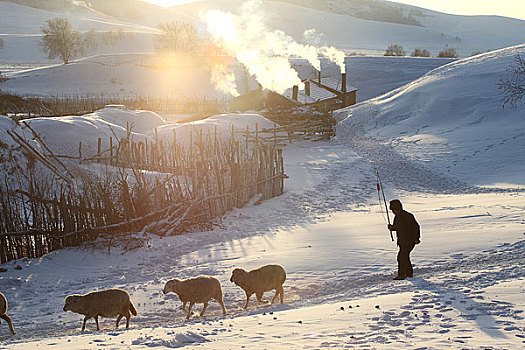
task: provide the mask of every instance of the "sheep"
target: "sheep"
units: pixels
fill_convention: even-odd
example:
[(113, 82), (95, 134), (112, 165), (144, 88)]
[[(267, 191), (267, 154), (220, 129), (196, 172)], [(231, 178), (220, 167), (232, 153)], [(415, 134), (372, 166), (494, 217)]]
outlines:
[[(6, 314), (8, 306), (7, 301), (7, 300), (4, 295), (0, 292), (0, 318), (6, 321), (12, 334), (15, 335), (16, 333), (13, 327), (12, 321), (10, 317)], [(0, 321), (0, 325), (1, 324), (1, 320)]]
[(221, 283), (217, 278), (209, 276), (199, 276), (194, 278), (190, 278), (185, 280), (174, 279), (167, 281), (163, 290), (164, 295), (170, 292), (176, 293), (183, 304), (181, 309), (186, 312), (185, 307), (187, 302), (190, 302), (186, 319), (189, 319), (191, 315), (191, 309), (195, 303), (203, 303), (204, 305), (200, 315), (202, 317), (207, 309), (210, 299), (214, 299), (222, 306), (223, 315), (226, 315), (226, 309), (224, 304)]
[(116, 322), (116, 328), (118, 328), (120, 320), (126, 316), (126, 328), (129, 328), (129, 324), (131, 316), (130, 313), (137, 317), (137, 312), (131, 300), (129, 295), (126, 291), (119, 289), (109, 289), (107, 290), (93, 292), (83, 295), (70, 295), (66, 297), (63, 311), (70, 311), (84, 315), (85, 317), (83, 322), (82, 331), (85, 331), (86, 321), (91, 318), (94, 318), (97, 326), (97, 330), (100, 330), (98, 317), (114, 317), (118, 315)]
[(284, 291), (282, 286), (286, 279), (286, 273), (283, 267), (279, 265), (266, 265), (254, 270), (247, 272), (243, 269), (237, 268), (233, 270), (230, 280), (245, 291), (247, 297), (244, 309), (248, 307), (250, 296), (255, 293), (258, 301), (266, 303), (269, 301), (262, 300), (263, 293), (275, 289), (275, 294), (271, 302), (273, 304), (280, 293), (280, 302), (283, 303), (284, 297)]

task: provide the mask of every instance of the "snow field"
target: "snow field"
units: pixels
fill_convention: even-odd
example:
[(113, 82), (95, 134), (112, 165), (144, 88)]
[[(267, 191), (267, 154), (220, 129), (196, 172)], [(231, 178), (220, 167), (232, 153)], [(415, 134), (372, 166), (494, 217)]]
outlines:
[[(523, 110), (502, 110), (494, 86), (513, 56), (524, 51), (523, 45), (448, 64), (397, 90), (338, 112), (337, 140), (326, 142), (298, 142), (284, 148), (286, 187), (285, 195), (226, 214), (216, 230), (164, 238), (147, 233), (145, 246), (126, 252), (121, 245), (113, 247), (110, 254), (91, 245), (57, 251), (41, 258), (5, 264), (7, 271), (0, 274), (1, 286), (10, 303), (9, 313), (19, 334), (12, 338), (4, 327), (0, 328), (0, 346), (10, 349), (49, 348), (132, 348), (169, 347), (208, 348), (300, 348), (379, 348), (454, 349), (477, 348), (516, 349), (525, 346), (523, 291), (525, 284), (523, 262), (525, 258), (523, 167)], [(131, 319), (131, 330), (113, 330), (114, 319), (102, 321), (102, 331), (95, 333), (93, 320), (84, 334), (79, 333), (82, 316), (61, 311), (65, 295), (109, 288), (126, 288), (140, 315)], [(375, 171), (380, 170), (387, 199), (400, 198), (407, 210), (414, 213), (422, 228), (422, 241), (412, 254), (416, 277), (394, 282), (396, 246), (391, 242), (377, 197)], [(222, 282), (228, 314), (223, 318), (219, 306), (212, 301), (205, 317), (194, 316), (187, 322), (176, 295), (162, 295), (162, 287), (169, 278), (195, 276), (201, 274), (215, 275)], [(244, 292), (228, 281), (233, 267), (253, 268), (269, 263), (280, 263), (287, 270), (284, 305), (251, 304), (243, 311)]]

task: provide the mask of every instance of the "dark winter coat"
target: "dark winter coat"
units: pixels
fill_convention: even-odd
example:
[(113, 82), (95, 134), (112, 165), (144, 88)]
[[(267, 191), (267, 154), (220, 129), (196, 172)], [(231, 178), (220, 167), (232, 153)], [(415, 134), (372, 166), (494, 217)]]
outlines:
[(419, 243), (420, 235), (420, 227), (413, 214), (410, 213), (404, 210), (402, 210), (399, 214), (395, 216), (392, 227), (392, 230), (397, 232), (397, 245), (405, 247), (415, 244)]

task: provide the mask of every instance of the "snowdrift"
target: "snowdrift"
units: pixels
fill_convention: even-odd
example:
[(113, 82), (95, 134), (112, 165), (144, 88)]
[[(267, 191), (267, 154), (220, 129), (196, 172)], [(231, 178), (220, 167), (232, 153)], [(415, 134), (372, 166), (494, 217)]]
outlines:
[(502, 96), (497, 87), (497, 82), (506, 75), (506, 71), (518, 54), (525, 55), (525, 45), (518, 45), (450, 63), (435, 69), (418, 79), (404, 86), (379, 97), (339, 111), (335, 116), (338, 121), (337, 134), (340, 139), (349, 138), (356, 134), (356, 128), (372, 136), (390, 139), (393, 147), (400, 153), (414, 160), (431, 164), (432, 168), (463, 180), (467, 178), (475, 184), (482, 185), (493, 185), (505, 183), (515, 185), (525, 185), (525, 152), (525, 121), (523, 104), (514, 110), (509, 107), (502, 108)]

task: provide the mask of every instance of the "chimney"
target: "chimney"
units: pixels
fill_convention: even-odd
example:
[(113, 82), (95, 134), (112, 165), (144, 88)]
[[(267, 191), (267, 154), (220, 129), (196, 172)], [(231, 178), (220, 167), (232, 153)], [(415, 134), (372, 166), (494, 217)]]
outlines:
[(293, 86), (292, 99), (294, 100), (298, 100), (298, 86), (296, 85)]
[(306, 81), (305, 84), (305, 94), (308, 96), (310, 96), (310, 81)]
[(321, 84), (321, 72), (319, 69), (318, 74), (318, 83)]
[(344, 94), (346, 91), (346, 73), (342, 73), (341, 75), (342, 83), (341, 89)]

